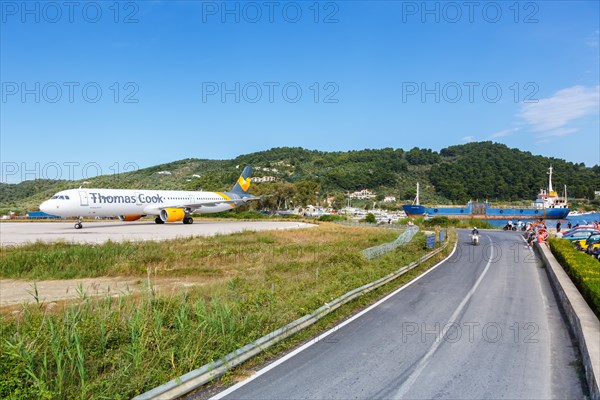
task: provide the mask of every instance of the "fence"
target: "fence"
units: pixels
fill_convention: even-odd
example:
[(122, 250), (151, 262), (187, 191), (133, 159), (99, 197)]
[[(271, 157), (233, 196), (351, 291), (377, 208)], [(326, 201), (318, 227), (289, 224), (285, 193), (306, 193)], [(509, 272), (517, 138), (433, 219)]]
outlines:
[(390, 252), (394, 250), (398, 247), (407, 243), (410, 242), (419, 229), (417, 226), (411, 226), (406, 229), (397, 239), (392, 242), (382, 244), (374, 247), (368, 248), (362, 251), (362, 254), (369, 260), (374, 258), (379, 257)]

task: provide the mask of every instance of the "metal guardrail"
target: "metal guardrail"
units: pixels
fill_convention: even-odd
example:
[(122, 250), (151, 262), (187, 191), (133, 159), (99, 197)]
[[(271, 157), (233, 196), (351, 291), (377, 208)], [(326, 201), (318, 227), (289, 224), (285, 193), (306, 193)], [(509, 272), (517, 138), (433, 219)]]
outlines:
[(160, 400), (175, 399), (188, 393), (225, 373), (230, 369), (244, 362), (263, 351), (311, 325), (343, 305), (357, 298), (390, 282), (441, 252), (448, 246), (449, 240), (443, 246), (413, 262), (380, 279), (355, 289), (328, 303), (311, 313), (277, 330), (272, 332), (249, 344), (228, 354), (220, 360), (210, 363), (135, 397), (134, 400)]
[(381, 256), (390, 252), (394, 250), (398, 247), (406, 244), (411, 241), (414, 236), (419, 230), (418, 226), (411, 226), (406, 229), (397, 239), (392, 242), (386, 243), (363, 250), (362, 253), (366, 258), (370, 260)]

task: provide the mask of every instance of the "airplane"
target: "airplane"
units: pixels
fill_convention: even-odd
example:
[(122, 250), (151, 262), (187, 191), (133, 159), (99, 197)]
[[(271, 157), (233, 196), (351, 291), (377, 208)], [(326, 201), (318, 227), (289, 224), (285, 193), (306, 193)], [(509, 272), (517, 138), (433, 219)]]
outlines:
[(156, 215), (155, 224), (161, 224), (181, 221), (185, 224), (193, 224), (191, 213), (214, 213), (234, 209), (250, 201), (261, 199), (248, 193), (251, 181), (252, 166), (246, 166), (238, 180), (230, 192), (214, 192), (192, 191), (117, 189), (93, 189), (83, 188), (60, 191), (44, 202), (39, 206), (40, 210), (48, 214), (64, 217), (79, 217), (74, 229), (82, 229), (82, 217), (117, 217), (123, 221), (135, 221), (147, 215)]

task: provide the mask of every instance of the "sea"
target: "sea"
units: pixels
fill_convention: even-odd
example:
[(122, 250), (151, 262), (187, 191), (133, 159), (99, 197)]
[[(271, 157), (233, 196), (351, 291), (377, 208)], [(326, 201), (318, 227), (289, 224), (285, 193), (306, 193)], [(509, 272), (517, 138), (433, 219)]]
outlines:
[[(565, 219), (557, 220), (544, 220), (544, 222), (548, 228), (556, 228), (556, 225), (560, 220), (563, 230), (567, 229), (567, 223), (570, 221), (573, 226), (577, 224), (583, 225), (591, 223), (595, 221), (600, 221), (600, 212), (594, 212), (592, 213), (574, 216), (569, 216)], [(488, 220), (486, 221), (495, 227), (503, 227), (507, 224), (508, 220)], [(534, 221), (532, 220), (524, 220), (523, 222), (527, 223), (529, 221)], [(517, 220), (513, 219), (513, 223), (517, 223)]]

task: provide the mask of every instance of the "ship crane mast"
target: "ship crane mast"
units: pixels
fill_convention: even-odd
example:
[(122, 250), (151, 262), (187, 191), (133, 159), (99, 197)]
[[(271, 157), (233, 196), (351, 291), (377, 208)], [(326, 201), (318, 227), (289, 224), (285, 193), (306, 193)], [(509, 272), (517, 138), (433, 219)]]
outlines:
[(420, 205), (419, 192), (419, 182), (417, 182), (416, 196), (413, 202), (413, 205)]

